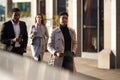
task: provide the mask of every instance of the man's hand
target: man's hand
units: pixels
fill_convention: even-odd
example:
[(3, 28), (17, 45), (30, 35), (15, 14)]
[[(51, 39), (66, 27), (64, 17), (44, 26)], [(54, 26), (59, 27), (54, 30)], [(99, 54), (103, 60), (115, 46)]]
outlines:
[(22, 40), (22, 39), (18, 37), (14, 37), (16, 38), (12, 39), (13, 42), (21, 42)]
[(59, 57), (63, 57), (64, 55), (64, 53), (60, 53), (56, 52), (55, 55), (55, 56)]

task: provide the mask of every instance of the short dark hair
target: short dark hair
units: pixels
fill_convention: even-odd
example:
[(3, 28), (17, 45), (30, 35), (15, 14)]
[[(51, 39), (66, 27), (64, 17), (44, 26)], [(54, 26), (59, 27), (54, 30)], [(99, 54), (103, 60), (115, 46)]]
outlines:
[(12, 12), (20, 12), (20, 9), (18, 8), (14, 8), (13, 7)]
[(68, 16), (68, 13), (66, 12), (61, 12), (59, 15), (59, 16), (66, 15)]

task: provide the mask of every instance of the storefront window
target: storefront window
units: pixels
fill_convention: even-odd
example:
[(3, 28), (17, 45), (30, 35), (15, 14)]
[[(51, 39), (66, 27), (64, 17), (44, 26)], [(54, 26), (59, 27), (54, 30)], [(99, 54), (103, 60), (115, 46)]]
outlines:
[(57, 9), (58, 10), (57, 13), (59, 14), (61, 12), (66, 11), (66, 0), (58, 0), (57, 3), (58, 4)]
[[(99, 8), (101, 8), (99, 5), (101, 3), (97, 2), (100, 0), (83, 0), (83, 29), (82, 27), (83, 31), (83, 41), (82, 39), (83, 43), (83, 51), (86, 52), (96, 52), (104, 48), (103, 47), (103, 46), (100, 45), (104, 43), (100, 43), (103, 41), (103, 35), (100, 34), (100, 28), (103, 34), (102, 26), (103, 28), (103, 25), (100, 25), (104, 23), (99, 20), (101, 19), (100, 16), (100, 10)], [(102, 17), (104, 16), (101, 16), (101, 18)], [(99, 7), (98, 9), (98, 5)]]
[(40, 0), (40, 12), (44, 14), (46, 14), (45, 3), (46, 0)]
[(22, 2), (18, 3), (13, 3), (13, 7), (18, 7), (21, 11), (21, 17), (28, 17), (32, 14), (30, 14), (31, 10), (31, 6), (30, 2)]
[(6, 6), (5, 3), (6, 5), (6, 0), (0, 0), (0, 22), (1, 22), (5, 21), (5, 10)]

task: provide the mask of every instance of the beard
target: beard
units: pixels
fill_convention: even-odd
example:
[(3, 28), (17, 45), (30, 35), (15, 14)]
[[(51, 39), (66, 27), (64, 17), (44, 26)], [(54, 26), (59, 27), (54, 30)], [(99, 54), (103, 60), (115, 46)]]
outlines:
[(19, 19), (13, 19), (13, 22), (17, 24), (19, 21)]

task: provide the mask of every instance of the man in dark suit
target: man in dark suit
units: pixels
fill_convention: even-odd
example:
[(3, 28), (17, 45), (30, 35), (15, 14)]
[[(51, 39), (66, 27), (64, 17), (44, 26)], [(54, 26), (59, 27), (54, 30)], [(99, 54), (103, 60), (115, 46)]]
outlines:
[(8, 51), (21, 55), (23, 55), (24, 52), (26, 52), (26, 50), (28, 39), (27, 27), (25, 22), (19, 20), (20, 18), (20, 9), (17, 8), (13, 8), (12, 11), (12, 19), (4, 23), (3, 24), (1, 31), (0, 38), (1, 36), (1, 41), (0, 39), (1, 43), (5, 44), (4, 45), (4, 50)]

